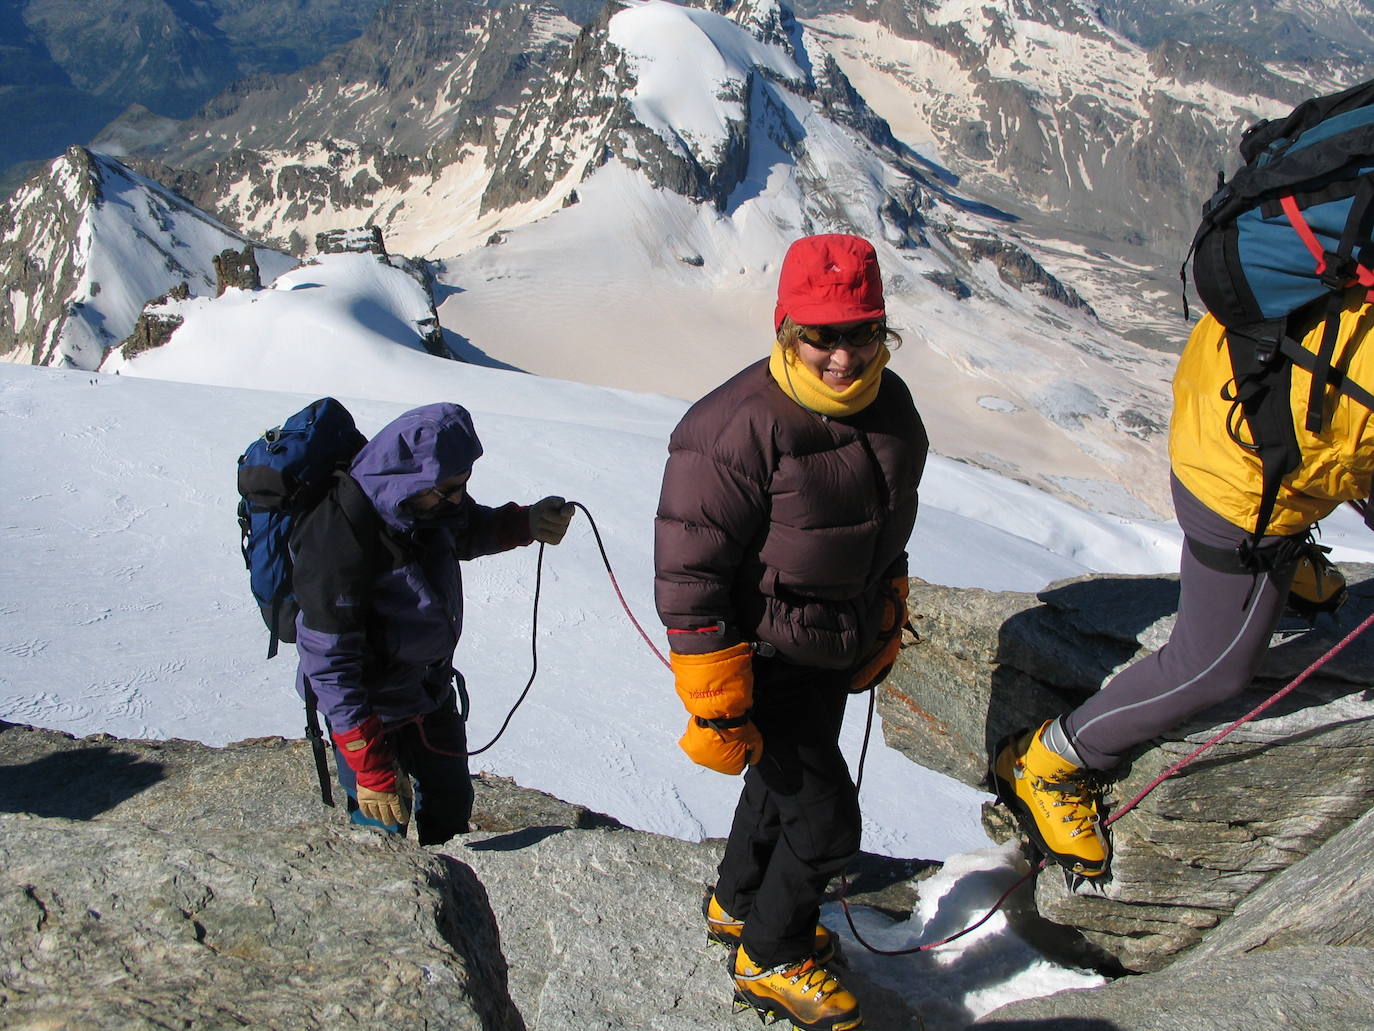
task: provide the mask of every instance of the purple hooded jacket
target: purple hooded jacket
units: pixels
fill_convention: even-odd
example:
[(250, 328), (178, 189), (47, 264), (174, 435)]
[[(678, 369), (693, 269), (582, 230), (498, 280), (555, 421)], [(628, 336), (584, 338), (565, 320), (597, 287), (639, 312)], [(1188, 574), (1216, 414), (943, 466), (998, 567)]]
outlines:
[(374, 714), (388, 727), (452, 702), (452, 658), (462, 630), (463, 608), (460, 561), (530, 543), (527, 509), (511, 504), (492, 510), (467, 497), (455, 511), (433, 520), (417, 520), (403, 501), (471, 468), (483, 451), (467, 411), (457, 404), (441, 403), (413, 409), (386, 426), (358, 453), (348, 472), (300, 525), (291, 541), (295, 559), (293, 585), (301, 610), (297, 620), (298, 690), (304, 698), (311, 690), (333, 733), (348, 731)]

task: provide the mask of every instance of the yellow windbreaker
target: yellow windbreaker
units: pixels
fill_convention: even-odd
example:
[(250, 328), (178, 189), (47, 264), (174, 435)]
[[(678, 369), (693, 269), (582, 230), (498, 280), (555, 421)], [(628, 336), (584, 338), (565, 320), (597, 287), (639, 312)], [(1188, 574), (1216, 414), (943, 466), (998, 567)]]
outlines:
[[(1189, 492), (1218, 515), (1248, 532), (1254, 529), (1261, 497), (1261, 464), (1258, 456), (1237, 444), (1227, 433), (1227, 417), (1232, 405), (1221, 394), (1233, 377), (1223, 327), (1209, 314), (1195, 328), (1180, 359), (1173, 382), (1174, 407), (1170, 431), (1170, 457), (1174, 473)], [(1267, 534), (1299, 534), (1345, 501), (1369, 498), (1374, 477), (1374, 413), (1333, 389), (1327, 391), (1326, 417), (1321, 434), (1307, 432), (1303, 419), (1311, 381), (1310, 373), (1295, 366), (1292, 371), (1291, 395), (1297, 438), (1304, 459), (1300, 467), (1282, 482)], [(1341, 320), (1333, 364), (1360, 385), (1374, 392), (1374, 307), (1365, 298), (1364, 289), (1350, 290)], [(1316, 354), (1323, 330), (1320, 324), (1301, 341), (1305, 348)]]

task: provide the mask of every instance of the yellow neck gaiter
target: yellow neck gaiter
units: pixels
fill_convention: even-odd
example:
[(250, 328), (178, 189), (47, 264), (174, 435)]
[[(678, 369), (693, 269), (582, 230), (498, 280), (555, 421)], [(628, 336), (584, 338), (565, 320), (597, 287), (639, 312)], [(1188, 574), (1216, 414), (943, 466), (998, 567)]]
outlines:
[(769, 363), (770, 373), (785, 393), (803, 407), (824, 416), (835, 417), (852, 416), (866, 408), (876, 399), (881, 383), (881, 374), (890, 357), (890, 351), (885, 343), (881, 344), (876, 355), (856, 381), (843, 391), (836, 391), (827, 385), (818, 377), (793, 353), (788, 352), (775, 340)]

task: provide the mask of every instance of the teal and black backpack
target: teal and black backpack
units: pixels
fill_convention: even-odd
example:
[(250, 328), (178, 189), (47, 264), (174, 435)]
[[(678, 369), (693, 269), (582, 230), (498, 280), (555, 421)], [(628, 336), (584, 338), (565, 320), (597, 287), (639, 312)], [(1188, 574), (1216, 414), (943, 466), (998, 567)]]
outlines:
[[(1258, 520), (1248, 545), (1253, 552), (1267, 527), (1282, 479), (1301, 464), (1293, 419), (1301, 418), (1310, 432), (1321, 433), (1327, 389), (1338, 390), (1374, 411), (1374, 393), (1346, 379), (1332, 364), (1341, 311), (1349, 288), (1363, 287), (1374, 296), (1374, 86), (1374, 79), (1336, 94), (1309, 99), (1282, 119), (1262, 121), (1246, 130), (1238, 146), (1245, 164), (1226, 182), (1220, 175), (1217, 192), (1206, 203), (1189, 253), (1196, 291), (1214, 318), (1225, 327), (1234, 379), (1225, 398), (1233, 404), (1227, 429), (1234, 441), (1258, 453), (1263, 467), (1263, 488)], [(1292, 411), (1290, 375), (1295, 362), (1313, 374), (1304, 413)], [(1326, 323), (1317, 355), (1303, 349), (1298, 341), (1323, 319)]]

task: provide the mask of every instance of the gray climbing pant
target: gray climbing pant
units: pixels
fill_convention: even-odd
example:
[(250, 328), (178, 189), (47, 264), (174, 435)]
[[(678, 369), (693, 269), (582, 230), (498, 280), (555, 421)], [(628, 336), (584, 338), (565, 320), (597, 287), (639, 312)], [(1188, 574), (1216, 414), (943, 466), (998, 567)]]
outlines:
[(1295, 566), (1256, 575), (1216, 571), (1199, 561), (1185, 543), (1180, 568), (1180, 600), (1176, 624), (1166, 645), (1120, 672), (1084, 704), (1062, 717), (1062, 725), (1084, 766), (1103, 771), (1116, 765), (1125, 751), (1166, 731), (1196, 713), (1241, 693), (1250, 684), (1280, 617)]

